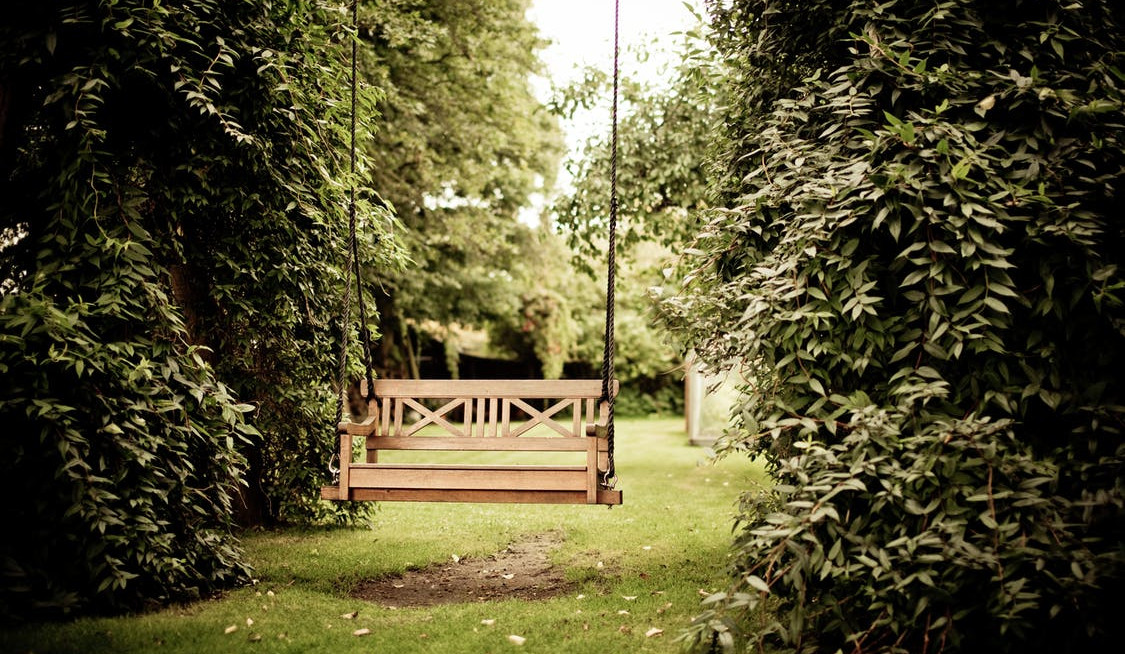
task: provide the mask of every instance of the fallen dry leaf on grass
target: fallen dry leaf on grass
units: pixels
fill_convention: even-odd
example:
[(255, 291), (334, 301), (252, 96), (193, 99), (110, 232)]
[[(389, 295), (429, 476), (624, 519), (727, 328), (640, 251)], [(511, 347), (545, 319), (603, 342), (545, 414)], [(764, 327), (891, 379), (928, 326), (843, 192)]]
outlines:
[(522, 646), (526, 642), (526, 638), (513, 634), (508, 636), (508, 640), (513, 644), (518, 646)]
[(246, 617), (246, 624), (248, 627), (253, 625), (254, 623), (253, 619), (248, 617), (247, 619)]
[(496, 620), (494, 619), (482, 619), (480, 624), (487, 626), (491, 626), (495, 624)]
[(359, 610), (348, 613), (342, 614), (340, 617), (344, 619), (354, 619), (358, 616)]
[(649, 629), (649, 630), (645, 632), (645, 636), (650, 638), (656, 636), (663, 635), (663, 629), (654, 627)]
[(227, 627), (224, 631), (224, 634), (229, 634), (234, 633), (238, 629), (237, 625), (232, 625)]
[(367, 628), (361, 628), (353, 631), (353, 636), (365, 636), (370, 634), (371, 630)]

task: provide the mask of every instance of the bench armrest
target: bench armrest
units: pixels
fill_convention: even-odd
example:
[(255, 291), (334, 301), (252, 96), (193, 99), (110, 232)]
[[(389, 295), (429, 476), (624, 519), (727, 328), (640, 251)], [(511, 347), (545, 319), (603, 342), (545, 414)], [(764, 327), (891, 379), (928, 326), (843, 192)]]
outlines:
[(346, 434), (362, 436), (370, 436), (377, 430), (378, 424), (378, 416), (373, 414), (361, 423), (345, 422), (340, 422), (337, 426), (337, 432), (340, 434)]

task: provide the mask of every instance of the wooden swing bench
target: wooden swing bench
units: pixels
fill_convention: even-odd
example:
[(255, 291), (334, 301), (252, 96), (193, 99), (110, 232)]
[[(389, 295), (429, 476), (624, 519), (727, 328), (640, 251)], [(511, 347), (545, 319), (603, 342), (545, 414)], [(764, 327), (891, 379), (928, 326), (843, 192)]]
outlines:
[[(368, 407), (368, 416), (362, 423), (340, 422), (339, 484), (322, 488), (321, 497), (328, 500), (593, 504), (616, 505), (622, 502), (622, 492), (604, 487), (603, 476), (608, 464), (608, 405), (602, 400), (601, 380), (377, 380)], [(379, 463), (379, 450), (530, 452), (585, 452), (584, 465), (528, 465)], [(365, 436), (366, 462), (352, 463), (354, 436)], [(421, 435), (422, 428), (433, 425), (443, 431), (438, 435)], [(527, 415), (526, 422), (512, 422), (513, 411)], [(454, 424), (452, 413), (461, 408), (463, 418)], [(554, 432), (547, 436), (527, 436), (534, 427), (537, 433)], [(444, 400), (436, 410), (426, 407), (435, 400)], [(614, 381), (611, 392), (616, 395), (618, 383)]]

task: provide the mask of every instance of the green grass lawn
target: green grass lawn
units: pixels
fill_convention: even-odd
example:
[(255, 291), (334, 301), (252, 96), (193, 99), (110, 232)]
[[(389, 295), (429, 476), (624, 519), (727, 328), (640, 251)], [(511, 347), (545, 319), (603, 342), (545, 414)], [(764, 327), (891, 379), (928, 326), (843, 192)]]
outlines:
[[(378, 506), (365, 528), (273, 531), (245, 535), (244, 544), (258, 581), (255, 586), (232, 590), (221, 597), (138, 616), (36, 625), (0, 632), (1, 652), (393, 652), (669, 652), (681, 649), (674, 639), (699, 609), (700, 589), (715, 590), (726, 584), (726, 561), (735, 502), (740, 491), (766, 483), (761, 467), (742, 458), (707, 464), (705, 451), (687, 446), (680, 419), (620, 420), (617, 426), (617, 465), (626, 504), (616, 507), (386, 503)], [(551, 556), (576, 586), (572, 593), (540, 602), (519, 600), (392, 609), (350, 598), (347, 593), (359, 581), (459, 558), (488, 556), (529, 534), (558, 531), (566, 540)], [(509, 634), (527, 639), (521, 647), (509, 642)], [(663, 635), (645, 637), (652, 628), (663, 629)], [(358, 637), (352, 631), (369, 628), (371, 634)], [(341, 616), (359, 610), (355, 620)]]

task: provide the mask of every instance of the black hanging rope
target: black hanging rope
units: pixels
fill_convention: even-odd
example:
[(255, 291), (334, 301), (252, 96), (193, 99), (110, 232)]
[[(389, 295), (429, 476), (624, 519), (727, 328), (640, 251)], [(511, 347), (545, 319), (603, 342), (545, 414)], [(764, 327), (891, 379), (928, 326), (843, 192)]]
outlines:
[[(364, 299), (358, 249), (356, 197), (357, 190), (355, 178), (357, 169), (357, 118), (358, 54), (357, 50), (358, 30), (357, 0), (351, 2), (352, 36), (351, 48), (350, 111), (350, 168), (351, 182), (348, 211), (349, 219), (349, 243), (346, 272), (354, 276), (360, 321), (359, 330), (362, 341), (365, 372), (369, 397), (373, 387), (373, 370), (371, 358), (370, 332), (366, 324), (366, 309)], [(335, 425), (343, 419), (344, 397), (347, 380), (347, 352), (350, 341), (350, 330), (348, 326), (351, 315), (352, 285), (349, 280), (345, 289), (341, 326), (341, 347), (339, 356), (338, 379), (339, 394)]]
[[(340, 323), (341, 333), (341, 342), (338, 360), (338, 402), (333, 429), (343, 420), (344, 397), (347, 381), (347, 352), (350, 340), (350, 330), (347, 323), (351, 312), (351, 286), (350, 282), (345, 285), (345, 290), (342, 313), (342, 319)], [(352, 267), (351, 257), (353, 253), (349, 247), (346, 270), (350, 271)]]
[(606, 304), (603, 361), (602, 366), (602, 400), (608, 404), (607, 445), (607, 467), (602, 480), (604, 485), (611, 487), (616, 477), (614, 455), (614, 427), (615, 395), (612, 391), (614, 379), (615, 337), (614, 333), (615, 313), (616, 235), (618, 211), (617, 175), (618, 153), (618, 106), (619, 82), (619, 0), (614, 1), (613, 85), (611, 120), (612, 124), (611, 143), (610, 213), (609, 222)]
[[(620, 68), (619, 63), (619, 0), (615, 0), (614, 9), (613, 76), (611, 150), (610, 204), (605, 324), (602, 372), (602, 400), (608, 404), (607, 445), (607, 467), (602, 480), (603, 485), (612, 487), (616, 479), (614, 452), (614, 429), (615, 395), (612, 391), (614, 383), (615, 333), (616, 232), (618, 212), (617, 170), (618, 160), (618, 107)], [(349, 250), (347, 267), (354, 276), (360, 319), (359, 331), (362, 340), (365, 371), (369, 397), (373, 390), (373, 369), (371, 359), (370, 331), (367, 326), (358, 249), (356, 207), (356, 187), (357, 151), (356, 147), (358, 66), (357, 44), (358, 34), (357, 0), (351, 2), (352, 26), (351, 66), (350, 169), (352, 179), (349, 200)], [(342, 420), (346, 379), (347, 351), (350, 339), (350, 331), (347, 326), (351, 311), (351, 282), (346, 285), (344, 300), (338, 375), (340, 395), (336, 413), (336, 424)]]
[(350, 163), (351, 183), (349, 205), (349, 224), (351, 255), (356, 285), (365, 371), (365, 377), (367, 384), (367, 398), (371, 397), (374, 387), (370, 331), (367, 325), (367, 314), (364, 299), (358, 252), (358, 241), (356, 233), (356, 194), (357, 148), (356, 144), (357, 124), (358, 56), (357, 52), (358, 32), (358, 0), (353, 0), (351, 7), (352, 20), (351, 66), (350, 113)]

